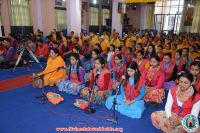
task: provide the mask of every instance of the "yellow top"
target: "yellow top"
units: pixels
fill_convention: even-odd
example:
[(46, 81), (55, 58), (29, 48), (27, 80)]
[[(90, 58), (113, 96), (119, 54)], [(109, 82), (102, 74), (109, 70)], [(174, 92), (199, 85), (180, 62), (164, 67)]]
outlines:
[[(41, 75), (48, 73), (49, 73), (50, 74), (44, 75), (44, 84), (45, 86), (49, 85), (53, 85), (57, 83), (56, 82), (60, 80), (65, 78), (66, 76), (66, 69), (61, 69), (56, 71), (57, 68), (60, 67), (65, 66), (65, 62), (64, 61), (61, 57), (62, 56), (59, 56), (55, 59), (49, 58), (47, 62), (47, 63), (46, 67), (44, 71), (38, 74), (38, 76)], [(53, 72), (51, 71), (54, 71), (55, 69), (55, 72)], [(52, 72), (52, 73), (50, 73), (48, 72)]]

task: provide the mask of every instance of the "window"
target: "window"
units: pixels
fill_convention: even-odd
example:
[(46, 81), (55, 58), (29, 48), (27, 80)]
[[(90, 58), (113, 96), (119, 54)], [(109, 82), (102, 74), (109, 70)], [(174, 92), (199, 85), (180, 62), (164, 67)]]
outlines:
[(103, 22), (103, 26), (107, 25), (106, 24), (106, 19), (109, 19), (110, 17), (110, 10), (108, 9), (103, 9), (103, 16), (102, 14)]
[(29, 0), (9, 0), (10, 13), (11, 17), (11, 26), (31, 26), (32, 24), (31, 20), (30, 11)]
[(56, 12), (56, 27), (57, 31), (61, 31), (67, 27), (67, 23), (66, 10), (61, 9), (57, 9), (55, 10)]
[(96, 7), (90, 7), (90, 26), (98, 26), (98, 15), (99, 17), (98, 12), (98, 8)]
[(164, 0), (155, 3), (155, 8), (154, 17), (155, 27), (157, 30), (170, 31), (175, 31), (173, 32), (178, 33), (180, 28), (181, 19), (183, 10), (184, 2), (184, 0)]

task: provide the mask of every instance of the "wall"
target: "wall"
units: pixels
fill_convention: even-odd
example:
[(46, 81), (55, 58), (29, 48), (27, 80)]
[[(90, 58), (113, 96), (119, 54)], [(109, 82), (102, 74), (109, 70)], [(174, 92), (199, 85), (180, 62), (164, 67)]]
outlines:
[[(55, 4), (55, 0), (38, 0), (40, 1), (42, 21), (42, 30), (43, 30), (45, 35), (48, 35), (55, 27), (56, 29)], [(127, 14), (130, 20), (129, 21), (129, 25), (132, 25), (132, 29), (136, 28), (137, 29), (141, 27), (141, 29), (143, 24), (142, 22), (146, 19), (143, 19), (143, 17), (141, 13), (141, 9), (142, 9), (140, 4), (137, 4), (136, 9), (137, 10), (132, 10), (131, 7), (128, 11), (127, 9)], [(8, 35), (10, 32), (10, 21), (8, 16), (11, 16), (9, 15), (8, 4), (8, 0), (1, 0), (1, 7), (2, 23), (4, 27), (5, 34)], [(37, 15), (37, 7), (36, 0), (30, 0), (30, 4), (31, 6), (30, 10), (31, 10), (32, 21), (34, 32), (35, 32), (40, 28), (39, 23)], [(88, 31), (89, 29), (89, 7), (87, 7), (87, 10), (84, 12), (86, 17), (86, 21), (84, 24), (84, 28), (85, 26)], [(66, 5), (64, 2), (63, 5), (60, 7), (66, 7)], [(89, 6), (89, 2), (87, 2), (88, 6)], [(86, 0), (85, 1), (86, 3)]]
[(38, 23), (36, 9), (37, 9), (36, 4), (36, 0), (31, 0), (30, 3), (31, 7), (30, 11), (31, 10), (32, 21), (33, 27), (34, 32), (37, 31), (38, 27)]
[(10, 21), (8, 16), (10, 16), (9, 13), (8, 4), (8, 0), (1, 0), (1, 12), (2, 20), (2, 24), (4, 27), (4, 31), (6, 36), (11, 32), (10, 25)]
[(42, 25), (45, 36), (46, 35), (50, 34), (51, 31), (56, 28), (55, 8), (55, 0), (41, 0), (41, 5), (42, 21)]
[(140, 4), (136, 4), (136, 10), (131, 10), (133, 9), (129, 8), (126, 10), (127, 15), (129, 18), (129, 25), (132, 25), (132, 29), (139, 29), (140, 27), (140, 20), (141, 22), (140, 17), (141, 5)]

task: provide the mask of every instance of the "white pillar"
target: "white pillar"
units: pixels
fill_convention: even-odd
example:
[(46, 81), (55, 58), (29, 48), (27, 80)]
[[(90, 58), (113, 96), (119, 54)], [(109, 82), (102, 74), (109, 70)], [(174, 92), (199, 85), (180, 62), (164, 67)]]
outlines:
[(42, 27), (42, 20), (41, 7), (41, 1), (40, 0), (36, 0), (36, 13), (37, 17), (38, 29), (43, 30)]
[(122, 1), (120, 0), (113, 0), (112, 7), (112, 30), (115, 29), (116, 29), (116, 33), (117, 31), (121, 37), (122, 35), (122, 26), (121, 19), (121, 15), (122, 14), (118, 13), (118, 3)]
[(74, 31), (75, 34), (76, 32), (79, 36), (79, 34), (81, 31), (81, 0), (66, 0), (67, 12), (67, 28), (68, 34), (72, 31)]

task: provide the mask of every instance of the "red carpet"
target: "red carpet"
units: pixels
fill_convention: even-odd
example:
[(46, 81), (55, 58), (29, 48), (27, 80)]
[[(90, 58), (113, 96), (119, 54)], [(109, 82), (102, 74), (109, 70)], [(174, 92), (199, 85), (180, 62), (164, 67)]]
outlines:
[(6, 80), (0, 81), (0, 92), (6, 91), (11, 89), (21, 87), (26, 85), (31, 84), (31, 75), (27, 75), (19, 77)]

